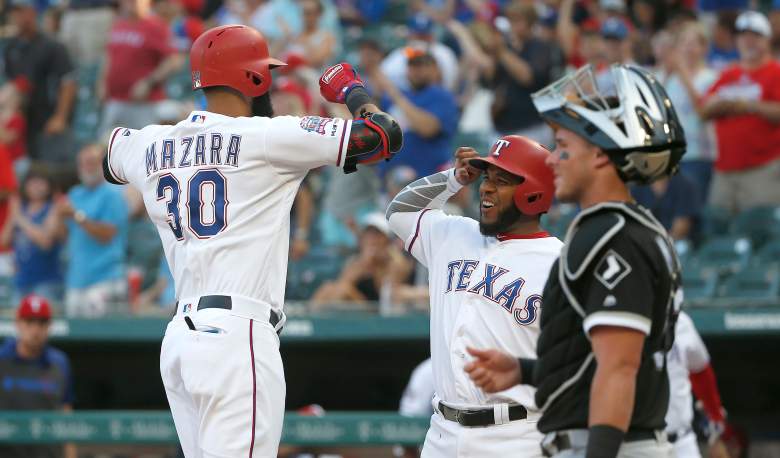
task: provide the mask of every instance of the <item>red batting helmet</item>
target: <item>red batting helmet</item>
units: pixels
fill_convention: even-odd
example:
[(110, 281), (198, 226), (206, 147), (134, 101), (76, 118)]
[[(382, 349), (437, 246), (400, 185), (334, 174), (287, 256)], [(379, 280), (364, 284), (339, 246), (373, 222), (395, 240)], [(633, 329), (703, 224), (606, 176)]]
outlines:
[(471, 166), (485, 170), (491, 164), (514, 175), (521, 177), (523, 181), (516, 188), (514, 196), (515, 205), (521, 212), (527, 215), (535, 215), (549, 211), (554, 195), (554, 178), (552, 170), (545, 163), (546, 159), (550, 153), (547, 149), (538, 143), (528, 138), (516, 135), (509, 135), (500, 138), (494, 143), (486, 157), (476, 158), (469, 161)]
[(273, 68), (286, 65), (285, 63), (270, 57), (266, 40), (257, 30), (243, 25), (225, 25), (208, 30), (198, 37), (191, 47), (190, 60), (193, 90), (214, 86), (225, 86), (236, 90), (249, 97), (257, 97), (269, 91), (272, 79), (271, 72)]

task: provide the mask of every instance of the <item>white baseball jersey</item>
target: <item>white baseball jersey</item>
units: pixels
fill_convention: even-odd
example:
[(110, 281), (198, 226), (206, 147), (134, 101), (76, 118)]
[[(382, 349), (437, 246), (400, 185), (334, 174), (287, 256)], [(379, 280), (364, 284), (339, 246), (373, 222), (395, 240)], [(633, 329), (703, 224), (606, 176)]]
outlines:
[(205, 111), (196, 111), (176, 125), (152, 125), (139, 130), (121, 128), (113, 129), (108, 150), (109, 171), (116, 181), (133, 185), (141, 191), (148, 214), (157, 227), (174, 280), (177, 298), (216, 294), (241, 296), (266, 303), (278, 311), (283, 306), (288, 255), (290, 210), (301, 181), (310, 169), (326, 165), (343, 166), (351, 127), (351, 121), (313, 116), (302, 117), (230, 117)]
[(691, 428), (693, 416), (691, 385), (689, 377), (690, 373), (696, 373), (705, 369), (710, 362), (710, 358), (707, 350), (690, 317), (681, 311), (675, 329), (675, 340), (667, 358), (667, 367), (670, 385), (670, 397), (668, 410), (665, 418), (667, 431), (677, 433)]
[[(518, 403), (535, 410), (534, 387), (521, 385), (499, 393), (487, 394), (475, 386), (462, 368), (472, 359), (465, 348), (495, 348), (517, 357), (536, 358), (536, 344), (539, 333), (539, 319), (542, 303), (541, 295), (552, 263), (560, 254), (562, 241), (543, 232), (527, 238), (499, 238), (481, 235), (478, 222), (470, 218), (447, 215), (439, 209), (430, 207), (421, 211), (393, 213), (390, 217), (391, 228), (405, 241), (406, 249), (428, 269), (431, 313), (431, 353), (436, 394), (445, 403), (454, 407), (480, 406), (506, 402)], [(460, 187), (451, 168), (446, 174), (451, 196)]]

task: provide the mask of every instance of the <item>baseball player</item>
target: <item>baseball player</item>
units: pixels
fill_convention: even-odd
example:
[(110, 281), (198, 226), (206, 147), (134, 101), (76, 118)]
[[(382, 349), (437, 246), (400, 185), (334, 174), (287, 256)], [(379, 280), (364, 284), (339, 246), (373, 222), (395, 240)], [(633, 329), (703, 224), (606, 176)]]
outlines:
[(725, 420), (725, 412), (722, 407), (714, 372), (710, 363), (709, 354), (691, 319), (685, 312), (681, 312), (676, 323), (674, 344), (667, 357), (670, 391), (669, 409), (666, 414), (666, 429), (669, 440), (673, 445), (676, 458), (701, 458), (695, 432), (692, 426), (694, 416), (692, 391), (701, 402), (714, 434), (711, 440), (714, 446), (720, 448), (724, 447), (717, 437), (728, 429)]
[[(457, 150), (455, 168), (417, 180), (403, 189), (388, 206), (387, 215), (392, 229), (405, 243), (406, 249), (428, 269), (431, 304), (431, 354), (435, 392), (432, 402), (434, 411), (421, 456), (433, 458), (510, 456), (527, 457), (541, 456), (540, 439), (536, 424), (539, 415), (533, 399), (534, 391), (530, 386), (518, 386), (496, 393), (486, 394), (470, 381), (463, 368), (468, 361), (466, 350), (468, 346), (495, 347), (514, 354), (535, 358), (541, 308), (541, 294), (550, 266), (559, 253), (562, 243), (540, 228), (539, 217), (551, 207), (554, 191), (552, 171), (544, 164), (550, 152), (530, 139), (518, 136), (504, 136), (497, 141), (483, 159), (471, 147)], [(440, 210), (451, 196), (480, 177), (480, 220), (447, 215)]]
[(277, 333), (285, 321), (282, 309), (285, 287), (291, 206), (301, 181), (310, 169), (326, 165), (342, 166), (346, 172), (390, 156), (401, 147), (402, 135), (395, 121), (372, 104), (355, 71), (347, 63), (328, 68), (320, 81), (321, 94), (330, 102), (345, 103), (357, 119), (347, 120), (316, 117), (272, 117), (269, 94), (272, 69), (285, 64), (268, 56), (267, 44), (261, 34), (247, 26), (228, 25), (208, 30), (193, 43), (190, 55), (193, 88), (203, 90), (208, 106), (207, 111), (196, 111), (174, 126), (153, 125), (137, 130), (119, 127), (113, 130), (104, 163), (104, 174), (111, 183), (132, 185), (142, 192), (146, 210), (158, 229), (174, 279), (177, 301), (176, 313), (167, 327), (161, 350), (161, 373), (174, 421), (186, 457), (276, 457), (283, 421), (285, 386)]
[(611, 90), (602, 92), (590, 67), (585, 67), (532, 95), (539, 114), (554, 127), (556, 146), (548, 161), (555, 174), (556, 196), (560, 201), (577, 203), (582, 209), (569, 228), (560, 258), (554, 264), (543, 294), (544, 305), (536, 361), (493, 350), (473, 350), (476, 359), (466, 369), (476, 384), (488, 392), (501, 391), (521, 382), (536, 385), (536, 404), (544, 411), (537, 427), (545, 435), (542, 445), (547, 456), (602, 458), (624, 457), (667, 458), (672, 451), (663, 428), (668, 405), (669, 389), (665, 354), (670, 350), (674, 334), (674, 324), (681, 300), (679, 265), (670, 237), (649, 211), (633, 203), (626, 182), (647, 183), (675, 173), (686, 146), (682, 128), (672, 105), (662, 86), (645, 70), (631, 65), (613, 65), (608, 71), (612, 79)]

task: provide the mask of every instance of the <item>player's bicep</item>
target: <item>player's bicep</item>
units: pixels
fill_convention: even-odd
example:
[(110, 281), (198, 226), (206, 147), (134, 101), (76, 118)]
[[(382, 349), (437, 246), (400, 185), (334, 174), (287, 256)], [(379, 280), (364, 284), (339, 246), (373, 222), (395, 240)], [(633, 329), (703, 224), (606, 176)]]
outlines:
[(315, 116), (307, 116), (302, 118), (289, 116), (280, 116), (271, 119), (266, 135), (265, 148), (267, 161), (280, 171), (288, 172), (305, 171), (322, 166), (329, 165), (343, 166), (351, 128), (351, 121), (338, 118), (327, 118)]
[(103, 171), (105, 179), (112, 184), (129, 184), (127, 161), (126, 160), (132, 149), (133, 141), (133, 135), (138, 131), (122, 127), (117, 127), (112, 132), (109, 138), (109, 144), (103, 162)]
[(618, 234), (592, 263), (582, 280), (585, 284), (582, 291), (586, 291), (584, 302), (586, 316), (583, 324), (585, 332), (589, 333), (595, 326), (615, 326), (633, 329), (649, 335), (652, 323), (652, 311), (655, 295), (652, 270), (648, 260), (639, 251), (630, 240)]

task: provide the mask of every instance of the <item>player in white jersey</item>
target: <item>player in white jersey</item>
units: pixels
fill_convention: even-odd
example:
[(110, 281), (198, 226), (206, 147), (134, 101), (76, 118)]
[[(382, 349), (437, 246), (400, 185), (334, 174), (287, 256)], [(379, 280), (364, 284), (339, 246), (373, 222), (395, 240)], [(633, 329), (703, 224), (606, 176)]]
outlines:
[[(667, 356), (667, 365), (670, 387), (670, 397), (668, 410), (665, 418), (667, 435), (673, 445), (676, 458), (700, 458), (701, 456), (692, 424), (694, 416), (692, 391), (704, 406), (704, 410), (715, 433), (723, 433), (726, 427), (724, 412), (722, 408), (713, 370), (710, 364), (709, 354), (691, 319), (685, 312), (681, 312), (676, 323), (674, 344)], [(723, 447), (723, 444), (717, 441), (717, 437), (712, 437), (716, 447)]]
[(194, 89), (203, 89), (209, 110), (194, 112), (174, 126), (151, 125), (139, 130), (114, 128), (104, 163), (104, 173), (109, 182), (132, 185), (142, 192), (147, 212), (158, 229), (175, 282), (177, 310), (166, 331), (161, 350), (161, 374), (179, 438), (186, 457), (276, 457), (283, 422), (285, 387), (277, 333), (284, 324), (283, 306), (289, 239), (290, 209), (301, 181), (310, 169), (326, 165), (341, 166), (347, 173), (361, 164), (388, 158), (401, 147), (401, 133), (395, 122), (371, 103), (356, 73), (346, 63), (329, 68), (320, 81), (322, 95), (331, 102), (346, 103), (358, 120), (346, 120), (315, 117), (272, 117), (269, 93), (272, 68), (285, 64), (269, 57), (265, 39), (256, 31), (246, 26), (222, 26), (205, 32), (193, 44), (190, 55)]
[[(549, 152), (536, 142), (520, 136), (504, 136), (493, 145), (487, 157), (481, 159), (471, 147), (457, 150), (455, 168), (423, 178), (407, 186), (390, 203), (387, 214), (392, 229), (405, 243), (406, 249), (428, 269), (431, 313), (431, 353), (435, 391), (431, 424), (423, 446), (422, 457), (541, 457), (541, 436), (535, 427), (538, 414), (532, 386), (516, 386), (501, 393), (487, 394), (475, 386), (463, 369), (470, 359), (466, 347), (484, 348), (495, 346), (513, 354), (535, 356), (542, 291), (551, 265), (559, 255), (562, 243), (539, 228), (539, 217), (550, 208), (554, 191), (552, 171), (544, 164)], [(473, 182), (482, 174), (480, 220), (447, 215), (440, 210), (448, 199), (462, 187)]]

